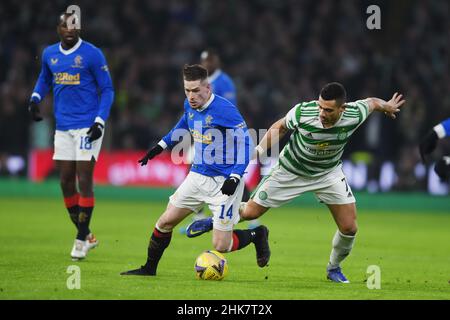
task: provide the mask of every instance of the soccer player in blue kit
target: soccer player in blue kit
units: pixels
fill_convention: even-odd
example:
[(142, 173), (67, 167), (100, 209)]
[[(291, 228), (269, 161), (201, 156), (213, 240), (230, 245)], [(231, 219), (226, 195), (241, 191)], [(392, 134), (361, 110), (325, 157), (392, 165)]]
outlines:
[(213, 245), (216, 250), (223, 253), (242, 249), (253, 242), (255, 246), (258, 267), (266, 266), (270, 258), (270, 252), (268, 240), (268, 229), (263, 225), (251, 230), (232, 230), (239, 221), (239, 209), (244, 187), (242, 177), (250, 159), (252, 149), (252, 142), (245, 123), (237, 108), (230, 101), (212, 93), (207, 70), (200, 65), (185, 65), (183, 69), (184, 88), (186, 96), (183, 115), (175, 127), (139, 161), (143, 165), (167, 148), (173, 147), (182, 133), (189, 132), (194, 140), (195, 154), (190, 173), (169, 200), (167, 208), (159, 218), (153, 231), (149, 242), (146, 264), (137, 269), (124, 272), (120, 275), (131, 275), (152, 276), (156, 275), (157, 267), (164, 251), (169, 245), (174, 227), (190, 214), (197, 211), (207, 204), (213, 214)]
[[(237, 100), (237, 94), (235, 85), (230, 76), (221, 69), (221, 60), (216, 50), (210, 48), (201, 52), (200, 58), (201, 60), (200, 64), (208, 70), (208, 81), (210, 84), (212, 93), (227, 99), (234, 105), (238, 107)], [(190, 225), (180, 228), (180, 232), (191, 238), (197, 235), (191, 231)], [(193, 222), (206, 218), (203, 208), (192, 216)], [(250, 193), (244, 183), (243, 202), (246, 202), (250, 197)], [(256, 219), (249, 222), (249, 228), (253, 229), (260, 225), (259, 221)]]
[[(423, 162), (425, 163), (425, 157), (433, 152), (437, 146), (438, 140), (446, 137), (450, 137), (450, 117), (437, 125), (433, 127), (421, 141), (419, 147), (420, 154)], [(442, 181), (447, 182), (450, 180), (450, 156), (444, 156), (436, 162), (434, 169), (436, 173)]]
[(28, 109), (34, 121), (41, 121), (42, 117), (38, 105), (49, 91), (53, 87), (54, 103), (54, 113), (56, 121), (56, 129), (54, 139), (54, 153), (53, 157), (60, 172), (60, 183), (66, 207), (71, 219), (77, 230), (77, 234), (71, 253), (72, 259), (77, 260), (85, 258), (89, 250), (95, 248), (99, 243), (90, 230), (89, 226), (94, 206), (93, 179), (93, 172), (101, 147), (105, 123), (109, 115), (114, 96), (113, 86), (104, 55), (100, 49), (80, 38), (80, 26), (71, 22), (79, 18), (74, 14), (64, 13), (60, 15), (57, 30), (61, 42), (46, 47), (42, 54), (42, 65), (40, 74), (31, 97)]

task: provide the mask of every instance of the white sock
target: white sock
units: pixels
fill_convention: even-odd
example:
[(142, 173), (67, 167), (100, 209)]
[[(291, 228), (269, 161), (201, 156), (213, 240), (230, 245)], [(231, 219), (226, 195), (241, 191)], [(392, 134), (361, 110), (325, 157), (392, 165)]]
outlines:
[(234, 243), (233, 238), (231, 238), (230, 245), (228, 249), (227, 248), (227, 252), (231, 252), (232, 251), (233, 243)]
[(333, 269), (339, 267), (341, 262), (349, 255), (352, 249), (355, 240), (355, 236), (346, 235), (342, 234), (338, 229), (334, 236), (332, 243), (332, 250), (330, 256), (330, 260), (327, 267), (327, 270)]

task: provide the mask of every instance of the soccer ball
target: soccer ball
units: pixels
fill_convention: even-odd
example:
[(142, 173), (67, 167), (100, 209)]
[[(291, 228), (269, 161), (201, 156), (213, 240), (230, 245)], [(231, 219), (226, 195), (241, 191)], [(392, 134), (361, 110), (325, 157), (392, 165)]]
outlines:
[(223, 255), (217, 251), (213, 250), (209, 250), (202, 253), (198, 256), (196, 260), (195, 267), (196, 275), (198, 279), (209, 280), (221, 280), (227, 276), (228, 272), (228, 266), (227, 261)]

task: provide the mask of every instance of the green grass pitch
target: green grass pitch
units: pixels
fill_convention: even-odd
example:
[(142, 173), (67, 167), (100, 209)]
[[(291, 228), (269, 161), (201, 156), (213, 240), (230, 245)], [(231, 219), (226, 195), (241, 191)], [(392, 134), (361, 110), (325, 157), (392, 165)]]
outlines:
[[(91, 227), (101, 243), (83, 262), (72, 262), (69, 255), (75, 234), (75, 230), (64, 209), (62, 199), (52, 198), (34, 198), (28, 199), (0, 197), (0, 231), (0, 299), (173, 299), (177, 300), (214, 299), (220, 300), (237, 299), (450, 299), (450, 215), (445, 212), (403, 212), (372, 210), (358, 210), (359, 232), (354, 250), (343, 264), (343, 270), (352, 283), (345, 285), (332, 283), (326, 280), (325, 268), (330, 252), (331, 241), (336, 228), (326, 208), (319, 205), (312, 207), (292, 206), (269, 211), (261, 221), (269, 227), (272, 256), (269, 266), (261, 269), (256, 266), (254, 246), (250, 246), (241, 251), (226, 254), (229, 265), (229, 276), (221, 282), (196, 280), (194, 270), (195, 257), (204, 250), (212, 249), (210, 233), (196, 239), (188, 239), (175, 230), (171, 244), (161, 259), (157, 277), (125, 277), (118, 275), (122, 271), (138, 267), (145, 262), (148, 239), (156, 219), (165, 207), (164, 201), (154, 202), (97, 199)], [(368, 290), (365, 280), (370, 275), (365, 272), (370, 264), (381, 268), (381, 289)], [(68, 278), (67, 268), (72, 265), (80, 266), (81, 273), (81, 289), (68, 290), (66, 283)], [(245, 228), (247, 223), (240, 223), (237, 228)]]

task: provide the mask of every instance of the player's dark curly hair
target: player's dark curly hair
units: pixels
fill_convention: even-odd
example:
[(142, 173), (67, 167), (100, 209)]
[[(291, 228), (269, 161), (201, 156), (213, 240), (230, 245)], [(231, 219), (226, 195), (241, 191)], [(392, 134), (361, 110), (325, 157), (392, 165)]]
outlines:
[(184, 80), (190, 81), (203, 80), (207, 79), (208, 75), (208, 73), (207, 69), (200, 65), (199, 64), (189, 65), (185, 64), (183, 68), (183, 74)]
[(346, 101), (346, 91), (343, 85), (337, 82), (333, 82), (325, 85), (322, 89), (320, 93), (320, 95), (323, 99), (327, 101), (332, 100), (336, 100), (337, 104), (344, 104)]

